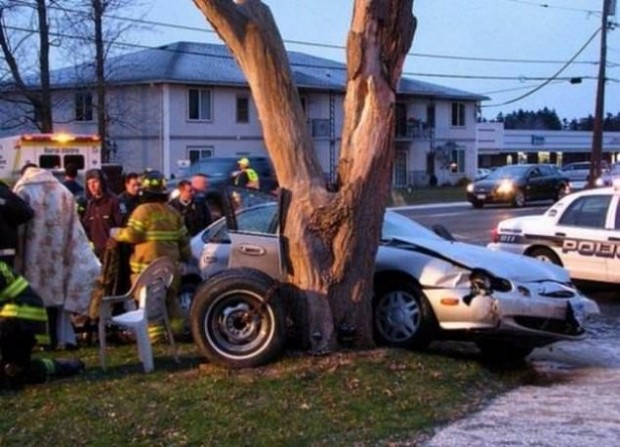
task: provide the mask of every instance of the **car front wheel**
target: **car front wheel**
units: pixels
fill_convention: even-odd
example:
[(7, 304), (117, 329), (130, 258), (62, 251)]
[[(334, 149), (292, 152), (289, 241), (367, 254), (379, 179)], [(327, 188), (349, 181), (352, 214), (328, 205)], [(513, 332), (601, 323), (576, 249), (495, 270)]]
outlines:
[(569, 188), (567, 185), (563, 184), (561, 185), (560, 185), (556, 194), (555, 200), (558, 201), (564, 197), (569, 193)]
[(404, 281), (402, 282), (387, 282), (377, 287), (373, 303), (373, 322), (375, 338), (379, 344), (397, 347), (416, 349), (424, 348), (431, 342), (436, 325), (436, 321), (432, 310), (426, 298), (418, 286)]
[(515, 194), (513, 199), (512, 204), (515, 207), (520, 208), (524, 206), (526, 201), (525, 195), (522, 190), (517, 190)]
[(231, 368), (241, 368), (261, 366), (272, 361), (282, 352), (285, 341), (285, 314), (275, 281), (264, 273), (250, 269), (242, 268), (228, 270), (216, 275), (203, 284), (196, 294), (191, 308), (190, 321), (193, 338), (202, 354), (210, 361)]

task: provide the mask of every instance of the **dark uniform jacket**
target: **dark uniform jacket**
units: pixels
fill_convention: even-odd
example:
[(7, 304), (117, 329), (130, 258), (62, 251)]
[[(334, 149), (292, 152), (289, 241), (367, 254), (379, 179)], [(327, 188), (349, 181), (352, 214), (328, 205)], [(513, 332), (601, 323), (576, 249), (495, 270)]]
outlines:
[(182, 202), (178, 196), (169, 202), (169, 205), (177, 210), (182, 215), (186, 227), (190, 236), (194, 236), (205, 228), (211, 223), (212, 219), (208, 205), (204, 199), (195, 199), (188, 203)]
[(34, 216), (34, 212), (27, 202), (11, 191), (7, 185), (0, 181), (0, 260), (7, 262), (12, 267), (18, 242), (18, 237), (17, 230), (18, 226), (27, 222)]
[(123, 222), (118, 198), (107, 193), (101, 198), (89, 200), (82, 221), (84, 228), (89, 239), (93, 244), (96, 255), (101, 259), (105, 250), (106, 244), (108, 240), (111, 228), (122, 226)]

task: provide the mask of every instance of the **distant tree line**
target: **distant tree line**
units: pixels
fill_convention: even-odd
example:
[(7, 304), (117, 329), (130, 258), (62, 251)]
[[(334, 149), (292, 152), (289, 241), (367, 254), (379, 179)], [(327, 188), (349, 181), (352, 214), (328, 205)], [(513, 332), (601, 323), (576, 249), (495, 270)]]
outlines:
[[(570, 121), (566, 119), (560, 119), (555, 111), (546, 108), (536, 111), (525, 111), (521, 109), (505, 115), (500, 112), (493, 121), (504, 123), (504, 128), (514, 130), (562, 130), (585, 131), (593, 131), (594, 117), (590, 115), (584, 118), (574, 118)], [(620, 112), (615, 115), (608, 113), (605, 117), (603, 123), (603, 131), (620, 131)]]

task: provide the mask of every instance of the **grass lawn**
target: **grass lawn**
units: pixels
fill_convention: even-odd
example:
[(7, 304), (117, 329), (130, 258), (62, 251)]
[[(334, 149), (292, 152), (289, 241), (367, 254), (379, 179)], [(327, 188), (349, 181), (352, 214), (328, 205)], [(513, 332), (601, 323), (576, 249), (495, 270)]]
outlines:
[[(104, 373), (99, 366), (97, 348), (83, 348), (75, 353), (86, 362), (87, 370), (81, 375), (40, 385), (31, 385), (21, 392), (0, 394), (0, 446), (31, 446), (52, 442), (57, 446), (116, 446), (125, 445), (148, 446), (289, 446), (383, 445), (422, 439), (435, 427), (460, 417), (483, 405), (490, 398), (531, 378), (532, 371), (525, 366), (497, 371), (480, 363), (475, 355), (449, 351), (414, 352), (384, 349), (359, 352), (345, 352), (323, 357), (312, 357), (290, 354), (272, 365), (251, 370), (230, 371), (204, 363), (190, 342), (181, 345), (182, 364), (176, 365), (167, 354), (166, 346), (156, 346), (155, 372), (147, 375), (142, 372), (133, 345), (109, 347), (108, 372)], [(74, 353), (51, 353), (60, 358)]]

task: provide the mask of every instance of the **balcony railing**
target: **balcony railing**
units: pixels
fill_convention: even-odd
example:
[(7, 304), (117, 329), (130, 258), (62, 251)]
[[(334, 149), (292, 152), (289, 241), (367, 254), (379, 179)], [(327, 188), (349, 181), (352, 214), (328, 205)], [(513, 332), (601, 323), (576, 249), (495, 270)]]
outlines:
[(397, 123), (395, 127), (395, 138), (401, 140), (409, 140), (420, 139), (427, 140), (431, 138), (432, 133), (432, 129), (425, 122), (413, 121), (407, 121), (405, 122)]

